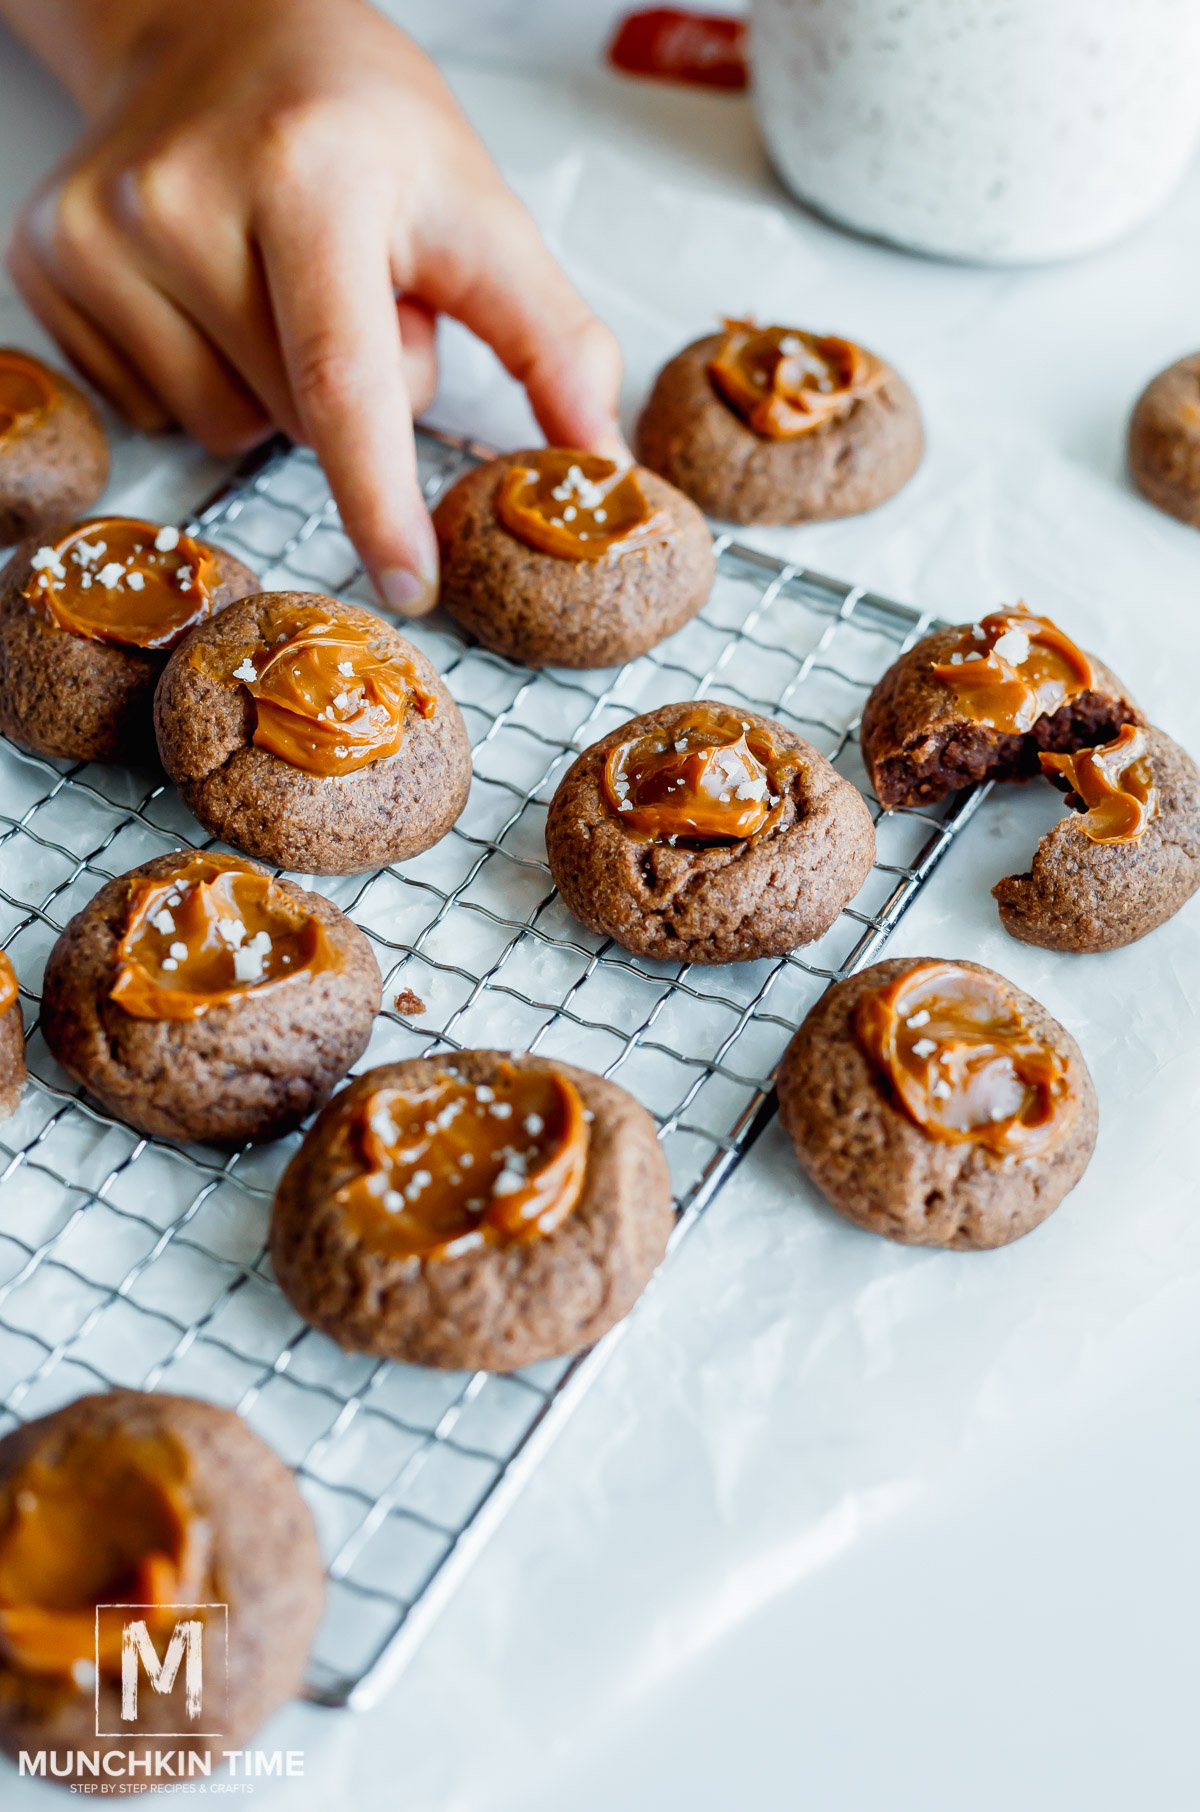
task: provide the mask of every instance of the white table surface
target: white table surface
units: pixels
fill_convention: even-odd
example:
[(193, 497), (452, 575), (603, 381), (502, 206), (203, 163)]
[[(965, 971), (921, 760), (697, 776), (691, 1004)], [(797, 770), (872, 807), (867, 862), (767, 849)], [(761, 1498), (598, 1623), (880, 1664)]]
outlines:
[[(800, 1187), (779, 1130), (767, 1134), (639, 1311), (613, 1361), (404, 1677), (377, 1712), (353, 1719), (293, 1706), (274, 1719), (262, 1742), (306, 1751), (306, 1780), (257, 1790), (269, 1808), (403, 1808), (405, 1812), (697, 1812), (805, 1807), (806, 1812), (1181, 1809), (1200, 1803), (1192, 1632), (1199, 1566), (1200, 1222), (1193, 1137), (1200, 1043), (1196, 907), (1134, 949), (1104, 958), (1057, 958), (1011, 943), (999, 929), (987, 889), (1025, 861), (1050, 808), (1028, 795), (989, 801), (894, 940), (893, 953), (972, 954), (1003, 969), (1074, 1028), (1093, 1067), (1103, 1106), (1102, 1141), (1088, 1176), (1046, 1227), (1008, 1252), (985, 1256), (904, 1252), (843, 1225)], [(886, 349), (915, 384), (931, 431), (927, 465), (903, 500), (863, 522), (773, 538), (771, 544), (960, 618), (1024, 593), (1112, 663), (1158, 722), (1195, 746), (1200, 538), (1134, 499), (1122, 475), (1122, 421), (1147, 375), (1200, 340), (1200, 170), (1156, 221), (1117, 249), (1074, 267), (1000, 274), (930, 264), (846, 238), (789, 206), (763, 167), (746, 103), (620, 82), (594, 67), (612, 0), (460, 0), (453, 6), (394, 5), (443, 59), (470, 113), (632, 351), (627, 398), (633, 406), (658, 359), (725, 305), (841, 329)], [(13, 48), (0, 46), (0, 213), (5, 219), (72, 130), (70, 111)], [(122, 450), (115, 495), (165, 514), (206, 487), (208, 462), (162, 443)], [(440, 418), (496, 438), (521, 434), (520, 410), (458, 339), (449, 348)], [(705, 285), (670, 233), (715, 208), (724, 241)], [(579, 172), (622, 202), (614, 222), (562, 202)], [(1, 1775), (5, 1807), (52, 1805), (51, 1791)], [(5, 333), (30, 333), (9, 297)]]

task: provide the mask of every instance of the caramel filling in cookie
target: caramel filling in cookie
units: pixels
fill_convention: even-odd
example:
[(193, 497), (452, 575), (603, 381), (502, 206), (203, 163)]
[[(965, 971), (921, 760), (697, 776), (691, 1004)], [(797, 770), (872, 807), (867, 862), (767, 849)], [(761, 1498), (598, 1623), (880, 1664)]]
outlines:
[(1034, 616), (1021, 606), (1012, 611), (992, 613), (967, 628), (945, 660), (932, 664), (935, 677), (952, 689), (957, 707), (968, 720), (1008, 733), (1025, 733), (1042, 717), (1049, 715), (1093, 685), (1093, 672), (1087, 656), (1049, 618)]
[(0, 440), (31, 423), (46, 412), (53, 400), (53, 387), (47, 374), (35, 363), (15, 348), (0, 350)]
[(859, 1000), (855, 1022), (856, 1037), (910, 1118), (929, 1137), (942, 1142), (975, 1142), (1001, 1156), (1026, 1157), (1046, 1150), (1062, 1138), (1073, 1117), (1077, 1101), (1062, 1059), (1035, 1035), (997, 980), (948, 962), (925, 962)]
[(1157, 808), (1157, 796), (1143, 729), (1126, 723), (1112, 742), (1071, 754), (1040, 753), (1039, 759), (1044, 773), (1067, 790), (1069, 803), (1081, 812), (1077, 827), (1092, 841), (1106, 845), (1132, 842), (1141, 837)]
[(497, 493), (496, 510), (499, 521), (512, 535), (537, 551), (572, 560), (595, 560), (610, 554), (622, 554), (670, 537), (674, 532), (669, 516), (648, 501), (635, 468), (594, 455), (563, 449), (545, 448), (534, 454), (527, 463), (507, 469)]
[(728, 320), (723, 341), (707, 368), (714, 388), (755, 433), (766, 439), (788, 439), (807, 433), (840, 415), (878, 383), (883, 370), (878, 360), (856, 344), (835, 336), (821, 336), (781, 326), (760, 328), (750, 321)]
[(76, 526), (57, 542), (39, 548), (32, 557), (32, 571), (22, 593), (28, 601), (44, 604), (61, 629), (87, 639), (151, 650), (169, 649), (210, 614), (215, 562), (204, 547), (173, 527), (124, 518), (101, 518)]
[(656, 729), (608, 751), (601, 784), (607, 805), (626, 827), (659, 842), (731, 843), (765, 836), (778, 824), (795, 756), (779, 750), (769, 730), (744, 722), (735, 712), (701, 704), (671, 729)]
[(117, 948), (118, 966), (110, 998), (134, 1017), (158, 1020), (189, 1020), (251, 993), (258, 994), (336, 966), (337, 955), (322, 923), (288, 897), (269, 877), (228, 857), (196, 853), (165, 877), (142, 877), (131, 884), (126, 926)]
[(0, 1486), (0, 1658), (21, 1672), (83, 1683), (98, 1659), (103, 1674), (120, 1673), (122, 1632), (120, 1618), (97, 1618), (96, 1605), (137, 1605), (152, 1634), (170, 1631), (179, 1605), (200, 1603), (206, 1596), (211, 1544), (210, 1530), (189, 1503), (186, 1459), (167, 1437), (106, 1433), (103, 1437), (78, 1433), (66, 1448), (52, 1457), (35, 1454)]
[(524, 1242), (553, 1232), (574, 1209), (584, 1184), (589, 1138), (588, 1120), (575, 1085), (562, 1074), (502, 1064), (490, 1084), (473, 1084), (448, 1071), (421, 1089), (380, 1088), (364, 1096), (347, 1123), (348, 1158), (360, 1171), (338, 1190), (336, 1199), (373, 1247), (401, 1257), (450, 1258), (484, 1246)]
[(243, 682), (255, 702), (254, 743), (297, 768), (322, 777), (346, 775), (397, 752), (403, 741), (409, 708), (428, 719), (436, 712), (436, 697), (423, 687), (412, 664), (399, 654), (378, 654), (370, 629), (353, 621), (339, 621), (321, 612), (307, 612), (274, 622), (268, 629), (268, 645), (262, 653), (247, 654), (231, 676)]
[(10, 960), (5, 952), (0, 951), (0, 1014), (7, 1012), (17, 1001), (19, 993), (17, 979)]

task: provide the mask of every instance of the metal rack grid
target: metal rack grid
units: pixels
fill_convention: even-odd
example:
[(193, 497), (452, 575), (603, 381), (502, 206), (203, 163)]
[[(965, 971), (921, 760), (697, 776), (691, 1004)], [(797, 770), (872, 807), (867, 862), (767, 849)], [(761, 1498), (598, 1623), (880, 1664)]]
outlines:
[[(400, 869), (314, 882), (364, 927), (385, 972), (385, 1008), (361, 1066), (442, 1048), (490, 1044), (562, 1054), (618, 1079), (654, 1112), (672, 1171), (681, 1240), (771, 1116), (771, 1073), (793, 1028), (825, 986), (873, 959), (983, 794), (878, 822), (878, 862), (860, 894), (821, 941), (783, 959), (712, 970), (635, 959), (574, 923), (558, 902), (544, 861), (543, 812), (573, 754), (623, 719), (668, 701), (705, 694), (769, 713), (798, 728), (865, 790), (854, 729), (869, 685), (933, 620), (887, 599), (720, 537), (714, 593), (697, 620), (620, 671), (532, 673), (477, 647), (440, 616), (413, 627), (412, 636), (447, 678), (468, 723), (476, 761), (471, 800), (457, 827), (435, 849)], [(447, 1374), (347, 1355), (296, 1318), (272, 1282), (263, 1249), (273, 1185), (297, 1139), (228, 1154), (141, 1138), (83, 1098), (50, 1058), (34, 1020), (29, 1029), (30, 1086), (15, 1118), (0, 1126), (0, 1433), (85, 1391), (123, 1385), (191, 1392), (234, 1407), (292, 1463), (317, 1523), (329, 1573), (328, 1607), (311, 1659), (309, 1696), (328, 1705), (367, 1705), (399, 1671), (620, 1334), (618, 1328), (588, 1353), (509, 1376)], [(45, 760), (0, 742), (0, 938), (36, 1011), (44, 959), (58, 931), (107, 878), (169, 848), (211, 844), (161, 777)], [(219, 494), (189, 526), (229, 546), (259, 571), (267, 588), (316, 589), (369, 601), (365, 578), (311, 454), (277, 444)], [(423, 432), (418, 451), (430, 501), (487, 449)], [(401, 989), (421, 997), (421, 1014), (391, 1004)]]

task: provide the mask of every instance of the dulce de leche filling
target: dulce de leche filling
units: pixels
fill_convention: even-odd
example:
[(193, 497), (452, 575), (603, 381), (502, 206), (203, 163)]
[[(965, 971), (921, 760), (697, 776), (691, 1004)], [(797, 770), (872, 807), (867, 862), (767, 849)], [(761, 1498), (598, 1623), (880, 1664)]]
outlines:
[(232, 1001), (309, 979), (314, 974), (337, 966), (338, 956), (321, 921), (293, 900), (268, 876), (231, 858), (195, 853), (170, 874), (157, 878), (143, 877), (131, 882), (125, 927), (117, 949), (118, 967), (110, 998), (134, 1017), (157, 1020), (191, 1020)]
[(993, 613), (967, 628), (943, 661), (932, 664), (934, 676), (952, 690), (956, 705), (966, 719), (1009, 733), (1026, 733), (1041, 717), (1050, 715), (1093, 684), (1093, 671), (1087, 655), (1048, 618), (1035, 616), (1021, 606), (1011, 611)]
[(0, 1015), (8, 1011), (17, 1001), (19, 992), (17, 980), (12, 964), (6, 953), (0, 950)]
[(255, 703), (254, 743), (299, 769), (323, 777), (345, 775), (397, 752), (403, 742), (409, 709), (428, 719), (436, 712), (436, 697), (424, 687), (412, 663), (399, 652), (377, 653), (377, 637), (366, 625), (312, 608), (282, 613), (267, 625), (265, 650), (247, 655), (232, 676), (243, 682)]
[(61, 629), (83, 638), (150, 650), (167, 650), (209, 615), (217, 568), (213, 557), (202, 545), (175, 528), (132, 519), (98, 518), (73, 527), (60, 539), (35, 550), (23, 595), (29, 601), (44, 606)]
[(766, 835), (777, 825), (796, 758), (791, 752), (779, 750), (769, 730), (745, 722), (735, 711), (701, 703), (671, 728), (655, 728), (608, 751), (601, 786), (606, 803), (626, 827), (659, 842), (733, 843)]
[(490, 1084), (474, 1084), (447, 1070), (419, 1089), (379, 1088), (361, 1098), (347, 1124), (348, 1159), (359, 1171), (337, 1191), (336, 1200), (371, 1247), (395, 1256), (427, 1259), (452, 1258), (483, 1246), (522, 1243), (552, 1233), (574, 1209), (584, 1185), (589, 1140), (589, 1119), (574, 1083), (557, 1071), (525, 1069), (504, 1062)]
[(30, 425), (46, 412), (53, 401), (54, 391), (49, 376), (40, 365), (18, 350), (0, 348), (0, 440)]
[(1112, 742), (1069, 754), (1041, 753), (1039, 759), (1044, 773), (1066, 789), (1069, 802), (1083, 814), (1076, 821), (1079, 829), (1092, 841), (1103, 844), (1120, 844), (1135, 841), (1142, 836), (1157, 808), (1157, 795), (1143, 729), (1126, 723)]
[(674, 529), (667, 513), (651, 504), (645, 494), (636, 467), (619, 465), (602, 457), (566, 449), (546, 448), (534, 452), (506, 472), (496, 495), (496, 516), (510, 533), (535, 550), (577, 561), (596, 560), (611, 554), (623, 554), (669, 537)]
[(727, 320), (723, 339), (707, 370), (715, 389), (756, 434), (768, 439), (789, 439), (812, 431), (842, 413), (879, 383), (883, 369), (878, 359), (851, 341), (779, 326), (759, 328), (751, 321)]
[(973, 1142), (1001, 1156), (1026, 1157), (1047, 1150), (1061, 1139), (1074, 1117), (1077, 1101), (1063, 1060), (1033, 1032), (1000, 981), (943, 960), (923, 963), (859, 1000), (855, 1023), (857, 1039), (910, 1118), (929, 1138), (944, 1142)]
[(0, 1661), (18, 1672), (82, 1684), (97, 1661), (104, 1675), (121, 1671), (121, 1620), (96, 1617), (96, 1605), (136, 1605), (150, 1628), (173, 1625), (176, 1605), (201, 1603), (206, 1597), (211, 1554), (211, 1531), (190, 1500), (185, 1455), (169, 1437), (108, 1432), (102, 1436), (80, 1431), (60, 1453), (35, 1454), (0, 1486)]

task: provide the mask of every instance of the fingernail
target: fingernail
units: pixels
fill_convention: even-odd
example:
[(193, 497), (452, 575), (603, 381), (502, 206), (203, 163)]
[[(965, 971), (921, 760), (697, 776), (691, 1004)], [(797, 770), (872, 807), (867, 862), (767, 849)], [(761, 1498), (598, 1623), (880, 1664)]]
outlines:
[(412, 617), (427, 614), (437, 601), (438, 589), (436, 578), (426, 578), (409, 568), (395, 567), (377, 574), (376, 584), (384, 603), (396, 613)]
[(618, 424), (614, 423), (595, 437), (593, 443), (594, 451), (620, 465), (632, 463), (633, 456), (621, 432)]
[(439, 594), (439, 546), (431, 519), (418, 494), (405, 524), (406, 531), (403, 545), (409, 557), (409, 564), (378, 569), (374, 574), (376, 586), (384, 603), (394, 612), (410, 617), (422, 616), (433, 609)]

